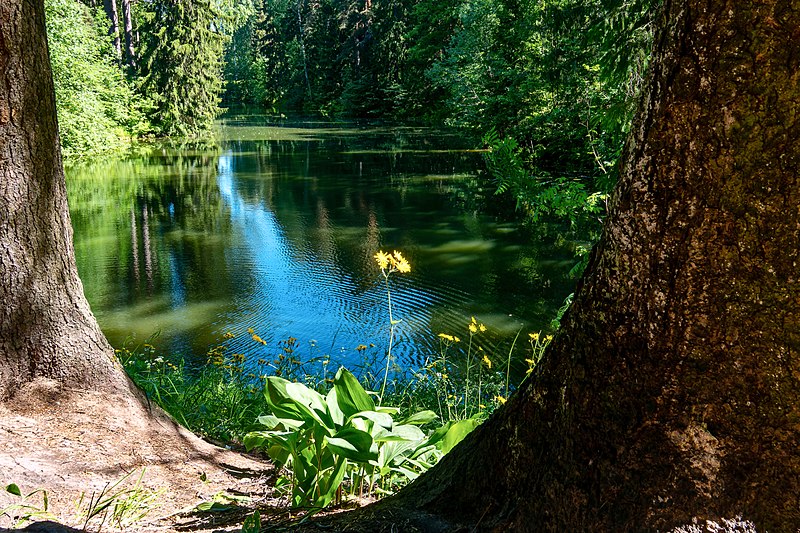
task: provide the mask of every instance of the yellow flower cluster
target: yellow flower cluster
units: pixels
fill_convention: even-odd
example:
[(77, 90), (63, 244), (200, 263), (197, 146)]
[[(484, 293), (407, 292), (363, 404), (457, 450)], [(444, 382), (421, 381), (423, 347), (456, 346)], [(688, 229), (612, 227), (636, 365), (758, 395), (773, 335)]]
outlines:
[(456, 343), (460, 342), (460, 338), (448, 334), (442, 333), (438, 334), (439, 339), (440, 338), (447, 341)]
[(477, 322), (474, 316), (473, 316), (469, 325), (468, 326), (470, 333), (473, 334), (477, 333), (479, 331), (484, 333), (487, 329), (485, 325)]
[(391, 254), (381, 251), (377, 252), (374, 256), (381, 270), (391, 272), (396, 271), (402, 273), (407, 273), (411, 271), (411, 266), (407, 259), (403, 257), (401, 253), (395, 250)]

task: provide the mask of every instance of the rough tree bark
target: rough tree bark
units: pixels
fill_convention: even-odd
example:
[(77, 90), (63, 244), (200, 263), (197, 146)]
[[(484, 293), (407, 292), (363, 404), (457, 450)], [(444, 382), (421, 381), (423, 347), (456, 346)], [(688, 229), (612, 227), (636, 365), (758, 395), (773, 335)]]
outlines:
[(122, 0), (123, 11), (124, 31), (126, 47), (126, 63), (130, 68), (134, 70), (137, 68), (137, 64), (135, 50), (131, 8), (131, 0)]
[(116, 0), (104, 0), (104, 8), (110, 23), (108, 34), (113, 37), (113, 45), (116, 52), (116, 56), (119, 62), (122, 57), (121, 44), (119, 32), (119, 20)]
[(4, 0), (0, 5), (0, 400), (10, 396), (24, 383), (39, 377), (54, 379), (67, 385), (80, 385), (98, 389), (127, 389), (127, 380), (115, 361), (114, 352), (100, 331), (85, 299), (75, 265), (70, 221), (57, 130), (54, 94), (45, 32), (43, 3), (18, 0)]
[(666, 530), (694, 520), (742, 516), (764, 531), (796, 531), (800, 526), (800, 103), (800, 4), (786, 0), (665, 0), (655, 43), (650, 77), (623, 160), (621, 178), (603, 234), (559, 334), (534, 375), (508, 403), (433, 469), (394, 497), (364, 512), (361, 530), (407, 518), (422, 529), (451, 529), (458, 525), (498, 531), (627, 531)]
[[(145, 405), (144, 397), (128, 379), (98, 327), (86, 301), (76, 271), (57, 131), (55, 103), (45, 29), (43, 0), (0, 0), (0, 473), (4, 483), (17, 482), (25, 492), (43, 488), (49, 495), (49, 512), (65, 521), (74, 521), (76, 498), (93, 487), (132, 488), (130, 476), (146, 491), (159, 491), (159, 512), (171, 515), (197, 504), (202, 492), (239, 491), (252, 491), (255, 487), (232, 477), (224, 464), (257, 477), (268, 466), (210, 445), (176, 424), (157, 407)], [(0, 508), (12, 509), (20, 501), (9, 499), (10, 493), (0, 490)], [(37, 531), (74, 531), (58, 524), (46, 523), (34, 526)], [(0, 524), (14, 524), (12, 511), (0, 518)], [(146, 530), (169, 528), (170, 520)]]

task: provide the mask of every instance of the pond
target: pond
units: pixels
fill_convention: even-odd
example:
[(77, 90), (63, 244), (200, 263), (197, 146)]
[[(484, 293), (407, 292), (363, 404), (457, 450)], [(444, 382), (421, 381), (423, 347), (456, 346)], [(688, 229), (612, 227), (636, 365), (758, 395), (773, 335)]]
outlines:
[(220, 122), (216, 145), (205, 148), (152, 147), (133, 157), (66, 169), (77, 261), (85, 292), (102, 329), (115, 347), (141, 343), (160, 331), (153, 344), (164, 353), (179, 354), (194, 364), (204, 364), (206, 351), (230, 332), (226, 345), (232, 353), (243, 353), (248, 367), (281, 354), (288, 338), (296, 356), (306, 361), (328, 355), (333, 363), (353, 368), (384, 361), (389, 335), (386, 287), (373, 256), (380, 250), (398, 250), (411, 261), (412, 272), (389, 277), (394, 315), (399, 320), (393, 353), (400, 368), (414, 368), (439, 351), (439, 332), (467, 338), (467, 325), (473, 316), (489, 328), (474, 340), (497, 360), (505, 359), (515, 335), (546, 328), (575, 283), (567, 274), (575, 262), (571, 243), (556, 224), (543, 224), (526, 229), (511, 217), (489, 214), (496, 201), (490, 184), (478, 176), (482, 155), (456, 134), (415, 127), (360, 126), (356, 124), (232, 116)]

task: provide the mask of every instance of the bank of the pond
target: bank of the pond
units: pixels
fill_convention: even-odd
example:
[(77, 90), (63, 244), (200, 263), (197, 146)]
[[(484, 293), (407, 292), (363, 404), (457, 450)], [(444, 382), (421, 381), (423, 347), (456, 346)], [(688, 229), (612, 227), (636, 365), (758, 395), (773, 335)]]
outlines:
[[(273, 360), (260, 360), (260, 373), (251, 372), (242, 355), (232, 351), (226, 343), (231, 337), (209, 348), (206, 353), (208, 364), (199, 367), (187, 366), (184, 358), (160, 353), (151, 343), (117, 350), (118, 356), (129, 375), (151, 400), (157, 402), (180, 423), (192, 431), (214, 441), (224, 443), (241, 443), (244, 435), (253, 429), (258, 417), (271, 412), (263, 395), (266, 377), (277, 376), (303, 384), (321, 393), (327, 393), (338, 368), (324, 358), (313, 370), (294, 358), (290, 349)], [(471, 418), (482, 420), (507, 399), (535, 366), (552, 338), (550, 334), (528, 333), (519, 337), (512, 350), (500, 357), (488, 354), (471, 343), (469, 328), (463, 339), (446, 334), (440, 335), (438, 355), (419, 368), (401, 370), (391, 367), (382, 404), (399, 408), (401, 413), (409, 414), (425, 410), (434, 411), (440, 424)], [(356, 368), (352, 370), (365, 389), (376, 394), (381, 388), (386, 375)], [(510, 372), (510, 360), (515, 357), (523, 357), (528, 369), (521, 378), (514, 378)]]

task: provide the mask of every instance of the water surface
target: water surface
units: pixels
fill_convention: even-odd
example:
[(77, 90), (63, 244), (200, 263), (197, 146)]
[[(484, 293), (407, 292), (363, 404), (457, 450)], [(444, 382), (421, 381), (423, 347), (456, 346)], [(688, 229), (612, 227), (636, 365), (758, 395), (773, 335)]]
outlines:
[[(478, 341), (497, 360), (504, 358), (514, 335), (545, 328), (574, 284), (566, 274), (574, 263), (571, 246), (557, 226), (545, 225), (525, 229), (514, 220), (485, 213), (494, 200), (485, 181), (477, 176), (482, 156), (456, 135), (409, 127), (381, 127), (308, 121), (272, 121), (266, 117), (228, 118), (220, 124), (218, 146), (205, 149), (156, 148), (128, 159), (66, 169), (78, 266), (88, 298), (104, 332), (116, 347), (133, 337), (138, 343), (159, 330), (158, 348), (202, 363), (207, 349), (229, 331), (236, 336), (226, 342), (232, 351), (245, 354), (249, 367), (280, 352), (280, 342), (293, 336), (301, 359), (330, 355), (333, 362), (356, 367), (366, 359), (384, 360), (389, 330), (385, 285), (373, 257), (378, 250), (399, 250), (411, 261), (412, 273), (390, 278), (395, 318), (400, 319), (394, 352), (401, 367), (414, 367), (438, 351), (440, 332), (467, 338), (466, 327), (472, 315), (490, 328)], [(254, 342), (247, 330), (251, 328), (266, 344)]]

